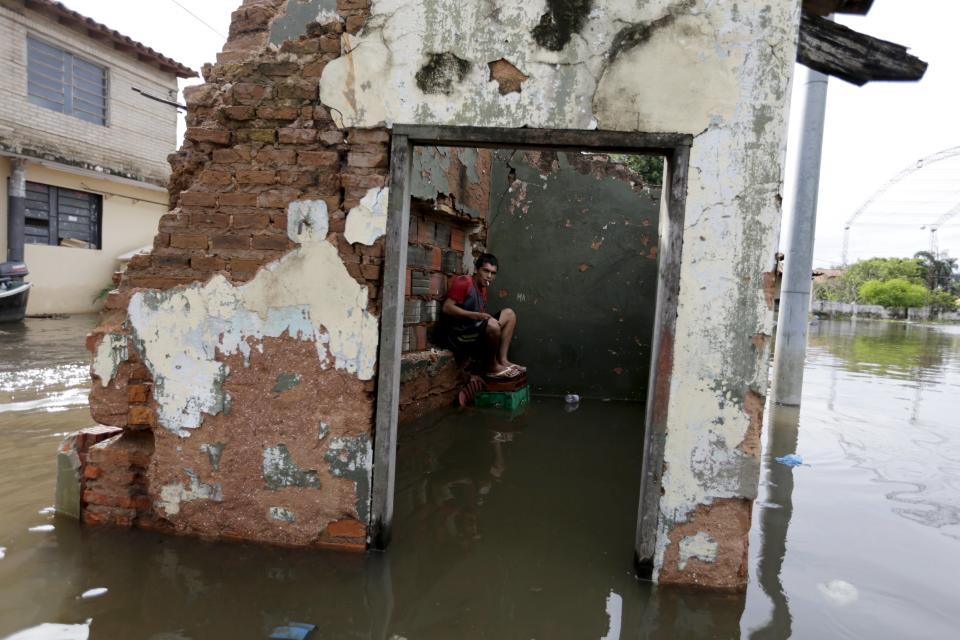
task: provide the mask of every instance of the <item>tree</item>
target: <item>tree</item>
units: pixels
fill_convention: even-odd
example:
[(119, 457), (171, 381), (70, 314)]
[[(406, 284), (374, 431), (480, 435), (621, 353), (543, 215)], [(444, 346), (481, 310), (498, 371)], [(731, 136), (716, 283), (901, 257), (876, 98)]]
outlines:
[(913, 283), (903, 278), (896, 278), (885, 281), (877, 280), (870, 280), (863, 283), (859, 289), (859, 298), (861, 302), (889, 307), (905, 309), (911, 307), (922, 307), (927, 302), (928, 292), (923, 285)]
[(841, 276), (819, 285), (815, 289), (815, 298), (820, 299), (844, 302), (857, 302), (860, 288), (864, 283), (871, 280), (884, 281), (895, 279), (903, 279), (911, 283), (920, 284), (924, 282), (924, 273), (921, 260), (917, 258), (873, 258), (859, 261), (849, 266), (845, 273)]
[(645, 186), (650, 187), (661, 187), (663, 183), (664, 157), (656, 155), (616, 154), (611, 156), (611, 159), (624, 164), (632, 170), (638, 173), (641, 177)]
[(931, 291), (942, 289), (955, 293), (957, 292), (957, 283), (953, 274), (957, 269), (957, 258), (952, 258), (948, 256), (939, 257), (928, 251), (919, 251), (914, 254), (914, 258), (919, 261), (927, 287)]
[(935, 312), (950, 311), (955, 311), (957, 308), (957, 295), (943, 289), (934, 291), (928, 293), (928, 299), (926, 304)]

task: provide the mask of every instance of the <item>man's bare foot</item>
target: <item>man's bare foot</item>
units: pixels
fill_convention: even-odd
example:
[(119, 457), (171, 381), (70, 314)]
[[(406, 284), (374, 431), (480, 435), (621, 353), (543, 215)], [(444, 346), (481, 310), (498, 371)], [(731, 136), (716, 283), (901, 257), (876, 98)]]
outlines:
[(514, 363), (508, 361), (504, 361), (499, 364), (504, 367), (511, 367), (515, 369), (521, 373), (524, 373), (528, 370), (525, 366)]
[(502, 379), (507, 379), (515, 377), (520, 374), (519, 370), (511, 366), (502, 366), (498, 365), (498, 366), (490, 370), (485, 374), (487, 378)]

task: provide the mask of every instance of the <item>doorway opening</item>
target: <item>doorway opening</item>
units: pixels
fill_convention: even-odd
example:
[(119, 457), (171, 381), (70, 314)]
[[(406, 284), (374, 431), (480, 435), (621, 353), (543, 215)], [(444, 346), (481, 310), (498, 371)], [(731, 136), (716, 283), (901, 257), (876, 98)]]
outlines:
[[(676, 318), (687, 168), (692, 135), (547, 130), (403, 126), (394, 126), (383, 287), (372, 497), (372, 545), (383, 550), (390, 541), (393, 522), (404, 353), (428, 353), (420, 367), (442, 367), (429, 349), (431, 325), (439, 319), (442, 296), (448, 278), (470, 271), (475, 246), (500, 255), (503, 275), (487, 292), (493, 307), (517, 307), (521, 326), (511, 358), (529, 365), (531, 387), (540, 394), (555, 395), (575, 389), (587, 397), (646, 401), (642, 412), (643, 454), (634, 550), (636, 560), (643, 566), (653, 561)], [(603, 177), (629, 178), (632, 158), (663, 157), (662, 186), (654, 201), (638, 207), (642, 196), (617, 202), (614, 191), (603, 193)], [(478, 170), (489, 172), (487, 192), (467, 184)], [(460, 198), (449, 199), (451, 182), (458, 184)], [(630, 194), (638, 189), (620, 182), (619, 191)], [(431, 402), (445, 404), (442, 393)], [(440, 180), (446, 188), (430, 190)]]

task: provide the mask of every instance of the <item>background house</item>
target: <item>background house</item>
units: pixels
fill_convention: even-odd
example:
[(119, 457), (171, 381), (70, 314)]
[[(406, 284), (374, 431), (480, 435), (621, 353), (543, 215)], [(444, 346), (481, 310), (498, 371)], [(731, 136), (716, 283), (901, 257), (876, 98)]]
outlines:
[(144, 96), (136, 90), (164, 100), (175, 99), (178, 79), (197, 75), (191, 69), (56, 2), (1, 0), (0, 9), (0, 89), (0, 178), (0, 247), (8, 247), (7, 211), (11, 177), (26, 181), (24, 255), (33, 285), (28, 314), (93, 312), (98, 293), (110, 285), (118, 256), (151, 242), (160, 217), (169, 209), (166, 185), (170, 171), (165, 157), (176, 147), (176, 108)]

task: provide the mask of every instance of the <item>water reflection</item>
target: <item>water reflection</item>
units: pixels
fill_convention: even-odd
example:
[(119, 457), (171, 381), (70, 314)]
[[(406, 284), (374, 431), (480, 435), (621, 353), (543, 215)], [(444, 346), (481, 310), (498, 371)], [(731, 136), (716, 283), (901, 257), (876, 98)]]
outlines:
[(763, 476), (761, 483), (765, 499), (755, 504), (755, 508), (760, 509), (760, 534), (761, 543), (758, 556), (756, 573), (760, 586), (770, 601), (772, 609), (769, 619), (762, 627), (751, 630), (750, 637), (760, 639), (790, 637), (792, 622), (788, 599), (780, 576), (787, 551), (786, 543), (790, 520), (793, 513), (794, 468), (775, 461), (777, 457), (796, 453), (798, 441), (800, 408), (771, 403), (768, 407), (766, 446), (763, 453)]
[[(57, 412), (57, 397), (82, 397), (88, 383), (83, 338), (93, 319), (29, 321), (25, 328), (0, 335), (0, 549), (0, 637), (46, 622), (79, 623), (92, 617), (91, 638), (204, 639), (266, 637), (273, 628), (294, 621), (318, 625), (312, 637), (388, 639), (511, 638), (844, 637), (952, 637), (960, 623), (953, 587), (960, 568), (960, 435), (955, 428), (960, 384), (960, 328), (824, 321), (812, 331), (801, 412), (776, 406), (767, 416), (762, 487), (751, 533), (751, 583), (746, 596), (654, 588), (631, 571), (642, 442), (642, 405), (584, 402), (572, 413), (558, 400), (537, 400), (524, 415), (451, 410), (433, 415), (402, 436), (398, 466), (394, 544), (387, 553), (361, 555), (222, 544), (136, 532), (90, 531), (40, 512), (53, 501), (53, 452), (62, 434), (91, 423), (85, 405), (67, 403)], [(771, 460), (795, 451), (810, 465), (791, 469)], [(96, 586), (110, 589), (103, 597), (81, 601), (77, 596)], [(29, 527), (55, 523), (53, 533), (30, 533)]]

